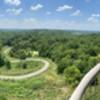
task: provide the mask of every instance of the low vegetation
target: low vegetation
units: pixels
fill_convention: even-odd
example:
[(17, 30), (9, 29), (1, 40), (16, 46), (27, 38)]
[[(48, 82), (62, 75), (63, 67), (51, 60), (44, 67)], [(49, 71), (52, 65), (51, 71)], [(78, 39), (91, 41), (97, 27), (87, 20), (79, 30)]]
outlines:
[[(26, 32), (25, 36), (24, 34), (14, 37), (10, 40), (14, 40), (9, 43), (9, 41), (7, 41), (7, 44), (12, 44), (9, 46), (12, 46), (12, 51), (11, 49), (10, 55), (14, 57), (21, 58), (22, 55), (23, 57), (23, 53), (19, 52), (22, 51), (24, 51), (23, 52), (28, 49), (29, 49), (32, 51), (34, 50), (39, 52), (40, 56), (49, 58), (53, 60), (57, 65), (57, 73), (60, 74), (64, 75), (67, 79), (67, 84), (72, 84), (75, 86), (76, 86), (82, 77), (95, 65), (100, 61), (100, 35), (98, 34), (89, 33), (85, 34), (86, 33), (80, 34), (74, 34), (74, 32), (60, 31), (50, 30), (52, 31), (47, 30), (43, 30), (39, 31), (40, 30), (36, 30), (34, 31)], [(77, 78), (74, 74), (73, 79), (72, 77), (70, 77), (72, 81), (71, 83), (66, 76), (68, 76), (65, 74), (72, 74), (72, 72), (75, 74), (78, 74), (78, 76)], [(72, 69), (71, 65), (75, 67)], [(27, 57), (27, 55), (24, 54), (24, 56)], [(76, 80), (77, 82), (73, 81)], [(68, 70), (68, 71), (65, 70), (69, 69)], [(74, 71), (70, 71), (71, 70), (72, 70)], [(73, 83), (74, 82), (76, 83)]]
[[(0, 82), (0, 87), (2, 87), (1, 91), (3, 91), (1, 96), (5, 96), (4, 100), (7, 96), (8, 100), (12, 100), (12, 98), (16, 100), (28, 100), (32, 100), (33, 97), (34, 99), (35, 100), (66, 100), (67, 97), (70, 93), (72, 89), (73, 88), (77, 86), (77, 85), (85, 74), (93, 67), (98, 63), (100, 62), (100, 34), (98, 33), (83, 32), (79, 32), (79, 34), (75, 34), (78, 32), (69, 31), (53, 30), (34, 30), (26, 31), (22, 30), (24, 31), (11, 31), (7, 32), (3, 31), (0, 32), (0, 58), (1, 74), (8, 74), (4, 71), (5, 65), (6, 65), (8, 69), (7, 69), (9, 73), (14, 75), (15, 71), (12, 74), (12, 67), (15, 68), (17, 74), (23, 73), (25, 73), (23, 71), (19, 73), (20, 67), (19, 69), (17, 64), (19, 63), (10, 65), (9, 60), (5, 60), (5, 58), (2, 54), (2, 50), (5, 46), (12, 47), (12, 48), (9, 53), (9, 57), (22, 60), (27, 58), (29, 57), (33, 57), (33, 53), (35, 53), (37, 57), (38, 56), (45, 58), (49, 58), (51, 60), (47, 60), (50, 62), (50, 68), (47, 72), (42, 75), (35, 78), (29, 79), (29, 81), (11, 82), (7, 81), (8, 84), (4, 84), (4, 80)], [(34, 64), (34, 63), (29, 62), (29, 64), (30, 68), (28, 67), (30, 70)], [(21, 65), (23, 66), (22, 70), (27, 68), (26, 63)], [(5, 87), (5, 88), (4, 92), (2, 89)], [(3, 33), (5, 34), (3, 36), (2, 32)], [(17, 72), (18, 69), (18, 73)]]

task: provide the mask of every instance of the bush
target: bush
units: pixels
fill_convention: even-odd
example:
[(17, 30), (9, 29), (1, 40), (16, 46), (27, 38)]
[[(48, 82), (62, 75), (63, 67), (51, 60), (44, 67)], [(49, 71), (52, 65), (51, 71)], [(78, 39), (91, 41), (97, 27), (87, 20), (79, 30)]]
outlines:
[(22, 61), (21, 66), (23, 69), (27, 69), (27, 63), (24, 61)]
[(0, 54), (0, 66), (3, 66), (5, 63), (3, 58)]
[(0, 100), (7, 100), (7, 98), (5, 96), (1, 95), (0, 96)]
[(64, 72), (66, 78), (66, 82), (71, 85), (74, 86), (76, 86), (80, 80), (80, 75), (81, 77), (80, 73), (81, 74), (79, 69), (75, 66), (69, 66), (71, 67), (67, 67)]
[(6, 66), (7, 69), (11, 69), (11, 63), (8, 61), (5, 62)]
[(57, 70), (59, 74), (63, 73), (66, 67), (67, 67), (72, 65), (72, 61), (69, 57), (69, 55), (67, 58), (67, 56), (63, 58), (58, 62), (58, 66)]

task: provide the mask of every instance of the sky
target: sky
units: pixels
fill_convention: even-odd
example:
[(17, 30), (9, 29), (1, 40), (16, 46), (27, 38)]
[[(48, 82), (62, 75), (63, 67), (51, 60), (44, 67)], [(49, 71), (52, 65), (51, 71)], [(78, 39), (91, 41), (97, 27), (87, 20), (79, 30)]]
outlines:
[(100, 0), (0, 0), (0, 28), (3, 29), (58, 29), (75, 30), (93, 30), (97, 31), (100, 30)]

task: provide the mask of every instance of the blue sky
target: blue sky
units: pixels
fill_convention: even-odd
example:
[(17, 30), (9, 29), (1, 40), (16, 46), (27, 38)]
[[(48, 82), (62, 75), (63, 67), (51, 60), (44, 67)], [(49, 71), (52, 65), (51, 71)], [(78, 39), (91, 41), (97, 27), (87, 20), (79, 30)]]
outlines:
[(82, 30), (100, 30), (100, 1), (98, 0), (0, 0), (0, 28), (6, 28), (23, 29), (61, 29), (65, 29)]

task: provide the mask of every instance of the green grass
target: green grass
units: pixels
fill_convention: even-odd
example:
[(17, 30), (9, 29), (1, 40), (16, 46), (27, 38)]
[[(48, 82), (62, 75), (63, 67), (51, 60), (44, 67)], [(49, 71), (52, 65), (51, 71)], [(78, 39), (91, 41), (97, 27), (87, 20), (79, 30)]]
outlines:
[[(56, 64), (54, 63), (49, 59), (45, 58), (50, 64), (48, 71), (41, 74), (41, 75), (32, 78), (26, 79), (28, 80), (17, 81), (13, 81), (5, 80), (7, 81), (0, 80), (0, 100), (66, 100), (67, 96), (68, 94), (69, 96), (70, 91), (66, 84), (64, 80), (64, 77), (57, 74), (56, 68), (57, 68)], [(21, 68), (20, 67), (18, 63), (12, 63), (11, 66), (12, 67), (11, 70), (8, 70), (4, 67), (0, 68), (0, 74), (5, 75), (18, 75), (38, 70), (41, 66), (42, 68), (44, 64), (40, 62), (28, 61), (28, 68), (24, 70)], [(16, 60), (15, 58), (11, 58), (7, 52), (6, 55), (7, 59), (12, 60)], [(40, 57), (39, 57), (37, 58), (42, 58)], [(42, 59), (44, 59), (43, 57)]]
[(20, 75), (27, 74), (28, 73), (37, 71), (43, 67), (45, 65), (41, 62), (31, 61), (26, 61), (27, 67), (28, 68), (24, 69), (21, 67), (20, 61), (18, 64), (18, 62), (16, 63), (11, 63), (11, 69), (8, 70), (6, 67), (6, 66), (1, 67), (0, 70), (0, 75)]
[(88, 87), (83, 96), (83, 99), (81, 100), (100, 100), (100, 76), (99, 74), (97, 78), (98, 80), (98, 81), (96, 85), (90, 86)]
[(0, 96), (2, 96), (8, 100), (66, 100), (66, 98), (69, 92), (69, 90), (66, 85), (64, 81), (64, 78), (57, 74), (56, 71), (56, 67), (55, 62), (54, 64), (51, 60), (47, 59), (45, 59), (49, 61), (50, 65), (50, 67), (48, 71), (36, 77), (31, 78), (26, 80), (20, 81), (5, 81), (1, 80), (0, 83)]
[[(11, 63), (11, 69), (8, 70), (6, 66), (2, 66), (2, 68), (0, 65), (0, 75), (21, 75), (26, 74), (32, 72), (38, 71), (40, 69), (44, 66), (44, 63), (35, 61), (26, 61), (25, 63), (27, 64), (27, 68), (22, 68), (21, 63), (23, 61), (19, 60), (21, 62)], [(4, 57), (10, 61), (17, 60), (18, 60), (18, 59), (10, 57), (9, 52), (11, 48), (7, 47), (4, 47), (2, 51), (3, 52), (3, 56), (6, 56)], [(7, 51), (5, 54), (6, 49)]]

